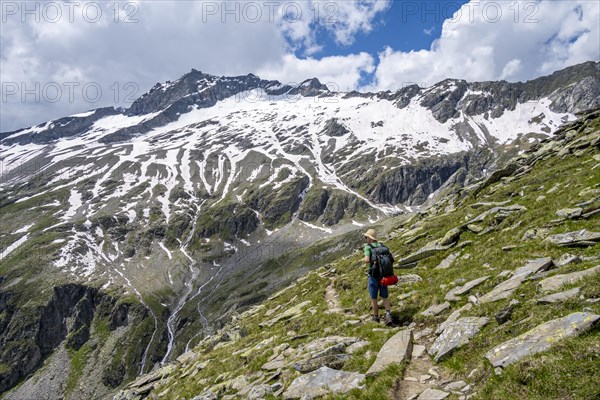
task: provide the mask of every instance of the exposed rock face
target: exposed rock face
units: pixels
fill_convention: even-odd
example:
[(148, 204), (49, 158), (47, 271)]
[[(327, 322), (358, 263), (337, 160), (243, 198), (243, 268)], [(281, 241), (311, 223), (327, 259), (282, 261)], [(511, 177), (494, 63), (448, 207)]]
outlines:
[(600, 319), (600, 315), (588, 313), (575, 313), (565, 317), (552, 320), (540, 325), (529, 331), (498, 346), (486, 353), (485, 357), (491, 362), (494, 367), (505, 367), (529, 355), (537, 353), (546, 350), (559, 340), (569, 337), (578, 335), (589, 329)]
[[(23, 377), (28, 375), (40, 366), (43, 359), (51, 353), (64, 341), (67, 347), (77, 350), (88, 340), (92, 321), (98, 312), (112, 321), (113, 329), (127, 324), (130, 311), (138, 314), (139, 310), (130, 310), (126, 304), (116, 304), (116, 300), (99, 292), (94, 288), (76, 284), (68, 284), (63, 286), (55, 287), (52, 299), (44, 306), (34, 310), (14, 307), (10, 293), (0, 293), (0, 306), (6, 313), (3, 321), (6, 325), (0, 332), (0, 361), (8, 367), (0, 373), (0, 392), (6, 391)], [(114, 378), (121, 383), (125, 370), (121, 375)]]
[[(376, 179), (367, 180), (365, 191), (368, 197), (379, 203), (387, 203), (391, 204), (406, 203), (413, 205), (418, 205), (424, 203), (429, 195), (437, 190), (455, 174), (461, 170), (475, 170), (491, 161), (490, 154), (480, 153), (458, 153), (458, 154), (421, 160), (418, 164), (412, 164), (404, 165), (382, 175)], [(463, 183), (467, 176), (463, 174)], [(478, 168), (471, 168), (477, 163)]]

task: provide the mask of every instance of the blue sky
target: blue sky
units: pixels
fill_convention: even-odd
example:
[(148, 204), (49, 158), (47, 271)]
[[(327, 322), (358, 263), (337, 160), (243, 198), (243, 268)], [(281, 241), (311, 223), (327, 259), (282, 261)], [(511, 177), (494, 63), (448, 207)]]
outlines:
[[(409, 82), (429, 86), (448, 77), (471, 81), (494, 80), (523, 81), (545, 75), (574, 64), (600, 59), (600, 2), (593, 0), (479, 0), (465, 1), (318, 0), (228, 1), (226, 7), (237, 7), (236, 15), (228, 17), (222, 1), (133, 0), (125, 2), (80, 0), (72, 16), (62, 2), (0, 2), (0, 80), (2, 84), (0, 133), (105, 106), (127, 106), (158, 82), (177, 79), (193, 68), (216, 75), (242, 75), (253, 73), (263, 78), (291, 84), (315, 77), (339, 90), (397, 90)], [(243, 12), (251, 2), (257, 6), (262, 18), (252, 20)], [(317, 6), (323, 18), (333, 9), (334, 25), (312, 17)], [(63, 7), (60, 19), (43, 9), (46, 3)], [(301, 10), (302, 18), (292, 24), (286, 17), (290, 9)], [(38, 18), (23, 14), (23, 8), (38, 10)], [(101, 94), (92, 97), (84, 89), (91, 87)], [(61, 96), (52, 96), (54, 88)]]
[(468, 1), (443, 1), (433, 0), (419, 3), (411, 2), (393, 1), (388, 11), (377, 16), (373, 24), (373, 30), (367, 33), (361, 32), (357, 33), (354, 44), (346, 46), (337, 45), (330, 35), (325, 35), (325, 45), (323, 51), (323, 55), (334, 55), (343, 52), (349, 54), (365, 51), (371, 54), (376, 54), (384, 50), (385, 46), (391, 46), (396, 50), (405, 51), (429, 49), (434, 39), (439, 36), (445, 18), (452, 18), (453, 14)]

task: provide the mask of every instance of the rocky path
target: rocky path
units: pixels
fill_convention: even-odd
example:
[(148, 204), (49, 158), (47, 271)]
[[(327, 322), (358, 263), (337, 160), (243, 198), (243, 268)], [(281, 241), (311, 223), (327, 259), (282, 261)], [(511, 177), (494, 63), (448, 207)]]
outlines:
[[(453, 382), (449, 379), (441, 368), (435, 365), (427, 353), (427, 346), (431, 344), (431, 338), (424, 337), (417, 340), (413, 345), (411, 358), (403, 376), (398, 379), (395, 384), (390, 395), (393, 400), (429, 400), (444, 399), (450, 395), (450, 391), (444, 390), (444, 386), (451, 385), (450, 388), (456, 391), (464, 388), (467, 384), (461, 381)], [(417, 333), (417, 337), (421, 336)]]
[(339, 299), (339, 296), (335, 287), (335, 278), (331, 278), (330, 283), (326, 288), (325, 295), (325, 299), (328, 309), (327, 313), (344, 313)]

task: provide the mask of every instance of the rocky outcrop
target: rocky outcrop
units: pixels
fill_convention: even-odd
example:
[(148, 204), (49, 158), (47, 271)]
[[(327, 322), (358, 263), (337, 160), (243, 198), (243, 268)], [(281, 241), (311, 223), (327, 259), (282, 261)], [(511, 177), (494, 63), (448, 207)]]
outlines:
[(600, 319), (600, 315), (585, 312), (583, 313), (576, 313), (544, 323), (529, 331), (498, 346), (487, 352), (485, 356), (494, 367), (505, 367), (516, 362), (524, 357), (544, 351), (548, 349), (555, 343), (565, 338), (578, 335), (589, 329)]
[(429, 354), (434, 356), (436, 363), (453, 352), (452, 351), (468, 343), (470, 339), (476, 335), (482, 327), (488, 323), (489, 319), (485, 317), (462, 317), (448, 324), (429, 350)]
[(18, 307), (16, 301), (10, 293), (0, 293), (0, 306), (6, 313), (6, 317), (2, 319), (5, 324), (5, 329), (0, 330), (0, 362), (7, 366), (0, 374), (0, 393), (8, 390), (21, 379), (27, 376), (40, 367), (44, 359), (49, 355), (63, 342), (67, 348), (77, 350), (89, 340), (92, 322), (95, 317), (108, 319), (110, 330), (127, 325), (131, 312), (139, 313), (139, 310), (132, 310), (127, 303), (118, 303), (117, 300), (102, 293), (94, 288), (78, 284), (68, 284), (54, 288), (52, 297), (44, 306), (37, 308)]

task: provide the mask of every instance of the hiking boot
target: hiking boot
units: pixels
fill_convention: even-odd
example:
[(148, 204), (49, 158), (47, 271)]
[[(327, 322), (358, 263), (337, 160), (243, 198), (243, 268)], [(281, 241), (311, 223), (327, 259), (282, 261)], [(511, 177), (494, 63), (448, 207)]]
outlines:
[(386, 313), (384, 319), (384, 321), (385, 325), (390, 326), (391, 326), (393, 322), (392, 317), (390, 313)]
[(379, 316), (375, 315), (372, 315), (371, 317), (371, 321), (378, 323), (380, 322), (380, 320)]

